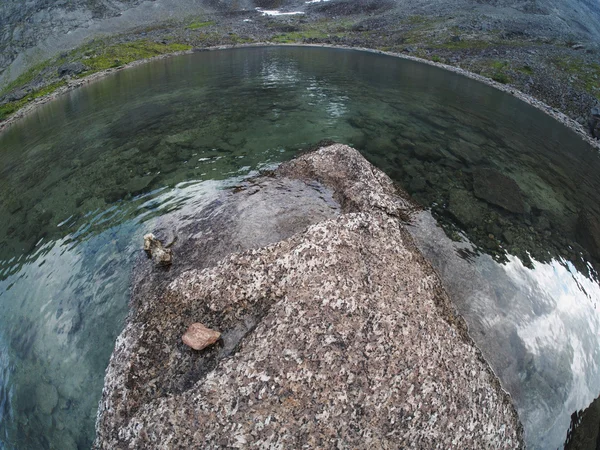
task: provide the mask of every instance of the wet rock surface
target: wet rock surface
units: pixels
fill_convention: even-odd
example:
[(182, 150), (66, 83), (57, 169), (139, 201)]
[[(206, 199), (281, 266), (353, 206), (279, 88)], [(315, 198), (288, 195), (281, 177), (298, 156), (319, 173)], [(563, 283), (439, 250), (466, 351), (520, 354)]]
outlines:
[[(521, 431), (513, 406), (468, 336), (462, 319), (456, 316), (435, 272), (420, 254), (403, 225), (414, 208), (388, 178), (349, 147), (332, 145), (284, 164), (271, 176), (256, 179), (220, 199), (220, 207), (199, 212), (198, 222), (188, 230), (177, 230), (178, 263), (165, 272), (141, 262), (135, 271), (130, 316), (116, 346), (107, 373), (97, 424), (96, 448), (167, 448), (272, 446), (326, 448), (394, 447), (411, 444), (426, 448), (437, 446), (468, 448), (514, 448), (522, 446)], [(193, 321), (222, 331), (223, 340), (198, 353), (181, 343), (181, 335)], [(279, 208), (271, 198), (283, 185), (289, 201)], [(172, 230), (176, 222), (164, 223), (165, 230)], [(253, 222), (252, 212), (260, 216), (261, 222)]]
[[(551, 448), (562, 448), (574, 409), (584, 408), (594, 397), (597, 391), (596, 358), (592, 357), (583, 366), (572, 363), (597, 352), (595, 316), (595, 308), (576, 283), (584, 285), (591, 298), (600, 298), (594, 280), (587, 281), (576, 272), (572, 273), (558, 262), (535, 265), (534, 269), (525, 268), (517, 258), (511, 256), (506, 264), (498, 264), (486, 254), (478, 254), (469, 241), (455, 242), (447, 237), (427, 210), (415, 214), (411, 227), (407, 227), (425, 258), (431, 263), (442, 280), (445, 289), (459, 312), (469, 326), (469, 333), (504, 386), (511, 394), (524, 427), (524, 435), (527, 448), (543, 450)], [(540, 348), (538, 344), (547, 334), (553, 334), (550, 345)], [(563, 309), (564, 292), (577, 299)], [(591, 343), (575, 351), (571, 343), (578, 340)], [(581, 436), (586, 434), (586, 430), (575, 430)], [(557, 329), (561, 330), (560, 337), (554, 333)], [(541, 397), (545, 407), (539, 408)], [(573, 321), (574, 315), (582, 318)], [(578, 403), (571, 402), (579, 396)], [(586, 428), (594, 425), (589, 421)]]

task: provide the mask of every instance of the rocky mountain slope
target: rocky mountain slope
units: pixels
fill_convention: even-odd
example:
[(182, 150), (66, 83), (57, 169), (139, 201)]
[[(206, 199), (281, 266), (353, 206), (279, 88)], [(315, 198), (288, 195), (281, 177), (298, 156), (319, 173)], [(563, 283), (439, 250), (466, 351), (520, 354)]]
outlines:
[(587, 127), (590, 112), (600, 99), (600, 0), (536, 0), (514, 1), (451, 0), (443, 1), (391, 0), (180, 0), (125, 1), (85, 0), (51, 2), (46, 0), (24, 2), (8, 0), (0, 4), (0, 122), (31, 102), (66, 85), (69, 79), (84, 77), (98, 71), (120, 67), (130, 62), (172, 52), (225, 45), (268, 43), (314, 43), (368, 48), (406, 54), (458, 67), (511, 86), (544, 102)]
[(140, 4), (142, 0), (109, 1), (105, 0), (76, 0), (72, 1), (62, 0), (57, 1), (45, 0), (28, 1), (16, 0), (7, 0), (0, 3), (0, 66), (0, 70), (5, 69), (23, 51), (34, 47), (45, 39), (69, 34), (78, 29), (88, 27), (94, 22), (111, 17), (119, 17), (123, 11), (134, 7)]

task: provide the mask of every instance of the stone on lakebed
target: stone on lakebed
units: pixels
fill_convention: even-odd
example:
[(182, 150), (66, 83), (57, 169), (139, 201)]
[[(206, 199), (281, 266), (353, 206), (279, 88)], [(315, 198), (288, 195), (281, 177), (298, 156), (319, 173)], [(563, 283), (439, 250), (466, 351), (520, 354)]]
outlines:
[(482, 168), (475, 170), (473, 174), (474, 184), (473, 184), (475, 196), (493, 205), (498, 206), (510, 212), (518, 214), (524, 214), (528, 212), (529, 207), (524, 200), (522, 191), (516, 182), (511, 178), (493, 169)]

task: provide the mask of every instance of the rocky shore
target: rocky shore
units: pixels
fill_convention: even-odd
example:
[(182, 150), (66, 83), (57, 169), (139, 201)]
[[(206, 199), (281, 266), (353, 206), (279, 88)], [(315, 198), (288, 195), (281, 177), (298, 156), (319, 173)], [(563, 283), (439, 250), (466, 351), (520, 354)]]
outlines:
[[(462, 75), (492, 86), (504, 92), (508, 93), (533, 106), (552, 117), (575, 132), (585, 141), (592, 146), (600, 149), (600, 142), (595, 131), (600, 125), (600, 116), (597, 112), (599, 107), (592, 107), (587, 121), (581, 117), (576, 120), (557, 109), (530, 95), (520, 91), (512, 86), (501, 83), (494, 80), (458, 67), (405, 54), (374, 50), (368, 48), (350, 47), (339, 45), (315, 44), (299, 44), (305, 46), (309, 46), (352, 49), (383, 54), (415, 61), (439, 67)], [(209, 51), (222, 50), (230, 48), (249, 47), (270, 45), (269, 41), (264, 43), (232, 45), (220, 45), (208, 48), (174, 52), (136, 61), (114, 68), (106, 69), (86, 76), (82, 78), (69, 78), (58, 88), (47, 94), (29, 101), (11, 115), (0, 121), (0, 132), (4, 129), (27, 115), (41, 105), (47, 103), (60, 96), (81, 86), (100, 80), (116, 71), (123, 70), (156, 60), (193, 53), (197, 51)], [(279, 44), (283, 45), (299, 45), (297, 44)]]
[[(131, 14), (146, 3), (133, 2), (120, 5), (121, 11), (103, 8), (96, 9), (113, 14), (110, 19), (100, 15), (94, 20), (107, 21), (103, 33), (91, 25), (86, 40), (83, 25), (71, 24), (73, 33), (79, 33), (81, 42), (71, 39), (60, 52), (41, 61), (36, 58), (33, 69), (23, 72), (27, 65), (16, 66), (18, 59), (4, 61), (0, 95), (0, 127), (4, 127), (39, 103), (43, 103), (61, 93), (104, 73), (124, 68), (139, 61), (174, 53), (232, 46), (276, 44), (308, 44), (370, 49), (430, 62), (479, 79), (513, 94), (549, 113), (593, 142), (599, 119), (592, 113), (600, 97), (600, 66), (598, 62), (600, 31), (600, 14), (583, 2), (525, 2), (517, 5), (510, 2), (498, 2), (494, 5), (476, 5), (460, 0), (441, 2), (435, 11), (424, 9), (421, 4), (378, 0), (351, 2), (336, 0), (317, 2), (287, 1), (247, 1), (232, 5), (202, 1), (188, 5), (189, 16), (161, 17), (138, 19), (129, 18), (129, 28), (125, 31), (117, 25), (121, 13)], [(25, 54), (43, 44), (33, 39), (26, 42), (9, 41)], [(156, 0), (156, 11), (168, 9), (168, 0)], [(51, 36), (42, 22), (34, 26), (47, 30), (37, 37)]]
[[(367, 162), (356, 150), (337, 144), (308, 153), (280, 166), (274, 173), (254, 179), (227, 193), (208, 210), (198, 211), (196, 224), (177, 230), (176, 221), (164, 222), (156, 235), (172, 242), (173, 265), (167, 269), (141, 258), (135, 272), (130, 315), (110, 361), (98, 415), (96, 448), (242, 448), (248, 445), (323, 448), (394, 448), (407, 444), (425, 448), (522, 448), (522, 430), (510, 399), (468, 335), (463, 320), (456, 315), (436, 273), (419, 252), (404, 227), (415, 207), (387, 176)], [(220, 342), (197, 352), (181, 342), (187, 327), (196, 321), (222, 333)]]

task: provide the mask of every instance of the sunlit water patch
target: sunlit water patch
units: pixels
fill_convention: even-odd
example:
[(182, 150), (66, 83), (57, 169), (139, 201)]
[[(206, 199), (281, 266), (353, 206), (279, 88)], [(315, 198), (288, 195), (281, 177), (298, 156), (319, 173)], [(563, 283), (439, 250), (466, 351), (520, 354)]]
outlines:
[[(131, 266), (140, 254), (143, 233), (154, 228), (158, 217), (201, 208), (223, 189), (326, 138), (354, 146), (398, 181), (429, 211), (418, 218), (415, 236), (436, 265), (470, 327), (472, 335), (515, 400), (531, 448), (561, 447), (567, 434), (571, 413), (588, 405), (600, 392), (596, 266), (600, 256), (599, 155), (570, 131), (518, 99), (466, 78), (426, 65), (370, 53), (331, 49), (274, 47), (207, 52), (145, 64), (74, 91), (41, 108), (0, 135), (0, 448), (88, 448), (93, 440), (95, 415), (107, 362), (126, 315)], [(418, 239), (435, 231), (435, 239)], [(449, 263), (455, 272), (444, 272)]]

